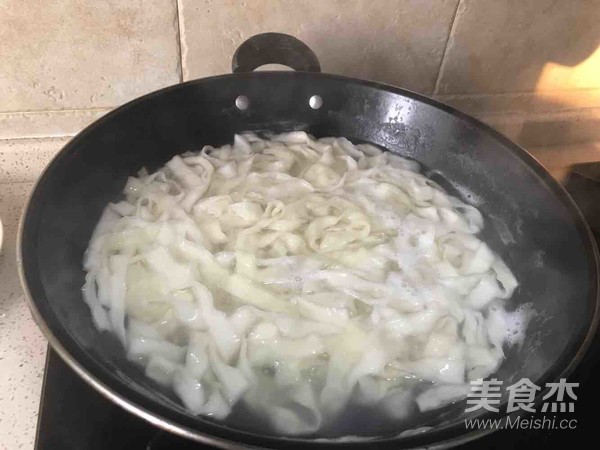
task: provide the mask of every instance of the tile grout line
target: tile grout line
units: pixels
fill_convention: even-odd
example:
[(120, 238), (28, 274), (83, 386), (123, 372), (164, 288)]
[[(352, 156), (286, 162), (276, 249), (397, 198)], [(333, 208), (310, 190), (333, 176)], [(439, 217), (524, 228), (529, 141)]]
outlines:
[(0, 115), (13, 115), (36, 114), (44, 114), (49, 113), (53, 114), (70, 113), (77, 113), (81, 112), (85, 113), (92, 112), (101, 112), (110, 111), (116, 107), (112, 106), (109, 106), (107, 107), (102, 107), (80, 108), (69, 109), (43, 110), (32, 110), (10, 111), (0, 111)]
[(548, 95), (560, 93), (600, 93), (600, 87), (592, 87), (588, 88), (574, 88), (550, 89), (539, 91), (532, 90), (526, 91), (485, 92), (461, 93), (453, 93), (435, 94), (440, 97), (445, 97), (474, 99), (495, 97), (514, 96), (531, 96)]
[(600, 111), (600, 108), (583, 108), (579, 109), (569, 109), (558, 111), (525, 112), (521, 112), (513, 110), (491, 111), (479, 110), (481, 111), (472, 111), (468, 114), (481, 118), (497, 119), (509, 117), (509, 119), (520, 120), (524, 118), (533, 119), (543, 119), (578, 117), (589, 117), (594, 118), (600, 116), (599, 114), (594, 114), (596, 109)]
[(30, 180), (12, 181), (0, 181), (0, 186), (13, 185), (32, 184), (36, 182), (39, 177), (39, 176), (35, 178)]
[(183, 69), (183, 55), (182, 44), (181, 23), (182, 23), (180, 11), (181, 11), (180, 4), (180, 0), (174, 0), (175, 2), (176, 13), (177, 31), (177, 42), (179, 57), (179, 76), (181, 84), (184, 80)]
[(0, 145), (9, 141), (14, 141), (37, 140), (60, 140), (71, 139), (77, 135), (77, 133), (74, 134), (48, 135), (22, 136), (18, 137), (0, 137)]
[(442, 76), (445, 66), (447, 53), (451, 38), (455, 30), (456, 24), (458, 20), (458, 12), (462, 3), (462, 0), (458, 0), (457, 5), (454, 11), (451, 24), (447, 39), (445, 44), (443, 53), (438, 70), (436, 81), (433, 92), (433, 95), (438, 95)]

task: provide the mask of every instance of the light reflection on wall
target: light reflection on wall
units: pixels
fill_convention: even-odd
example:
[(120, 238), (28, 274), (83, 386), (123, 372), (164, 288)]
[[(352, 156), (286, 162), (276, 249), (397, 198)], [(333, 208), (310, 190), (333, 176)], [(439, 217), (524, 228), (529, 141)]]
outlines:
[[(590, 56), (580, 63), (574, 66), (566, 66), (551, 62), (546, 63), (543, 68), (536, 84), (535, 90), (539, 96), (552, 98), (559, 96), (558, 100), (569, 102), (577, 101), (579, 103), (584, 100), (579, 93), (573, 93), (573, 100), (569, 100), (570, 96), (564, 91), (568, 90), (587, 89), (596, 89), (600, 88), (600, 46)], [(560, 95), (557, 91), (563, 91)]]
[[(580, 135), (586, 128), (597, 129), (600, 125), (600, 46), (590, 56), (580, 63), (574, 66), (566, 66), (551, 62), (545, 64), (536, 83), (536, 98), (549, 105), (557, 112), (571, 109), (577, 111), (576, 116), (569, 119), (563, 118), (564, 122), (561, 126), (558, 116), (556, 122), (564, 134), (576, 123), (578, 128), (574, 128), (574, 134)], [(566, 150), (560, 146), (541, 149), (531, 149), (534, 154), (558, 180), (563, 181), (574, 165), (600, 161), (600, 143), (594, 142), (583, 142), (576, 145), (572, 145)]]

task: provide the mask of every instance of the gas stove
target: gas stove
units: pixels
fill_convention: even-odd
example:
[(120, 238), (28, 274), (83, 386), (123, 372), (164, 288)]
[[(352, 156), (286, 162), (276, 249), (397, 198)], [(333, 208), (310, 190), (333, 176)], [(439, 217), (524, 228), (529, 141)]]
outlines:
[[(106, 450), (150, 450), (173, 449), (187, 450), (207, 448), (207, 446), (186, 440), (159, 429), (124, 410), (99, 394), (78, 377), (50, 348), (47, 358), (44, 382), (40, 406), (35, 450)], [(553, 446), (572, 446), (596, 437), (596, 400), (600, 398), (600, 387), (596, 382), (600, 377), (600, 335), (597, 334), (590, 349), (568, 381), (580, 382), (576, 392), (578, 398), (574, 412), (569, 414), (568, 419), (577, 419), (577, 428), (573, 430), (501, 430), (462, 446), (463, 449), (475, 449), (538, 448), (549, 444)], [(600, 244), (600, 163), (574, 166), (565, 185), (587, 218), (597, 240)]]

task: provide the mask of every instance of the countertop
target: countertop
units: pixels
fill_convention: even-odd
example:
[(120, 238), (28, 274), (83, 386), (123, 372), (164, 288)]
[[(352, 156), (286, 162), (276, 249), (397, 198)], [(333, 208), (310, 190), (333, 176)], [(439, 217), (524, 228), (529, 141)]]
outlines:
[(16, 267), (16, 238), (19, 219), (32, 182), (0, 184), (0, 215), (4, 228), (4, 241), (0, 258), (0, 437), (0, 449), (12, 450), (20, 448), (27, 449), (33, 448), (47, 342), (33, 321), (25, 301)]
[(32, 449), (34, 445), (39, 402), (42, 384), (47, 342), (35, 324), (26, 303), (17, 270), (16, 255), (16, 243), (19, 221), (29, 193), (35, 181), (49, 161), (69, 140), (68, 137), (5, 139), (0, 139), (0, 219), (3, 225), (4, 235), (0, 258), (0, 450)]

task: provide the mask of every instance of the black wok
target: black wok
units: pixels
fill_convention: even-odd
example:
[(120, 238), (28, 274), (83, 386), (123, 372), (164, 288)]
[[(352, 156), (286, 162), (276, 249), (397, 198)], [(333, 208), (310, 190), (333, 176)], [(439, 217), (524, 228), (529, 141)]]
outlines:
[[(204, 144), (221, 145), (231, 141), (234, 133), (249, 130), (279, 132), (302, 129), (316, 136), (345, 136), (352, 140), (370, 142), (421, 162), (428, 174), (457, 195), (481, 209), (487, 220), (483, 238), (504, 258), (521, 283), (508, 309), (529, 303), (536, 314), (530, 322), (523, 345), (505, 349), (507, 357), (496, 376), (507, 385), (526, 377), (541, 386), (568, 375), (580, 360), (593, 334), (598, 320), (598, 253), (585, 220), (565, 190), (524, 150), (485, 125), (449, 107), (413, 92), (372, 82), (319, 73), (319, 64), (313, 53), (299, 41), (286, 35), (268, 34), (251, 37), (235, 54), (232, 74), (191, 81), (154, 92), (114, 110), (84, 130), (62, 149), (39, 179), (23, 217), (19, 243), (21, 275), (35, 319), (57, 352), (80, 376), (113, 401), (162, 428), (202, 442), (224, 447), (247, 445), (266, 447), (326, 446), (334, 443), (301, 438), (287, 439), (245, 431), (243, 420), (228, 426), (188, 414), (174, 397), (145, 378), (141, 370), (126, 360), (124, 351), (114, 337), (99, 333), (92, 324), (90, 313), (80, 294), (84, 275), (82, 261), (91, 233), (105, 205), (119, 196), (127, 177), (144, 166), (154, 170), (176, 154), (201, 148)], [(382, 430), (383, 436), (369, 443), (383, 447), (444, 446), (460, 443), (484, 433), (464, 430), (464, 404), (459, 403), (429, 416), (428, 431), (399, 436), (400, 429)], [(251, 72), (265, 63), (285, 63), (297, 72)], [(469, 416), (499, 418), (506, 413), (494, 414), (479, 410)], [(367, 442), (337, 445), (368, 445)]]

